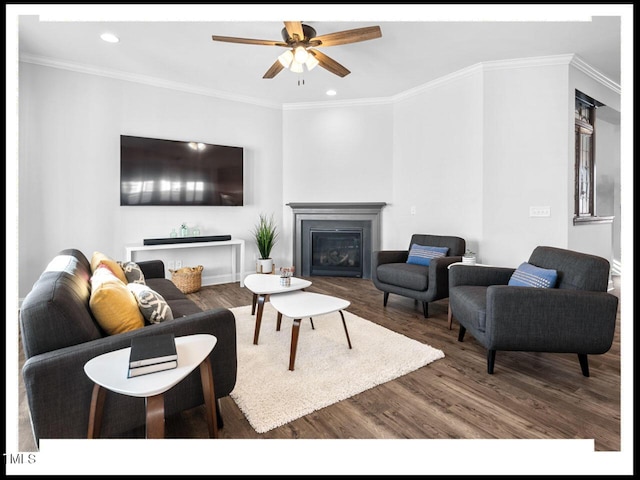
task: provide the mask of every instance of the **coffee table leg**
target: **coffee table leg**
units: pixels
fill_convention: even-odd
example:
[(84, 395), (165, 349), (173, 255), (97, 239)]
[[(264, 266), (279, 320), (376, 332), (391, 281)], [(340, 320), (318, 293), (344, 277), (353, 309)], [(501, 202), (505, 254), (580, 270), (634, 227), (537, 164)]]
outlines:
[(315, 326), (314, 325), (313, 320), (311, 317), (309, 318), (312, 329), (315, 330)]
[(292, 331), (291, 346), (290, 355), (289, 370), (292, 371), (294, 370), (295, 359), (296, 355), (298, 339), (301, 319), (294, 319), (293, 324)]
[(215, 397), (212, 368), (210, 359), (208, 356), (200, 365), (200, 371), (201, 381), (205, 403), (207, 421), (208, 425), (210, 438), (217, 438), (218, 434), (217, 415), (217, 406)]
[(280, 331), (281, 327), (282, 315), (282, 313), (278, 312), (277, 315), (277, 331)]
[(88, 439), (98, 438), (100, 434), (102, 418), (103, 418), (103, 408), (106, 395), (106, 390), (99, 385), (95, 383), (92, 393), (88, 429)]
[(448, 329), (451, 330), (452, 328), (452, 322), (453, 316), (452, 318), (452, 313), (450, 305), (449, 304), (448, 311)]
[(253, 344), (256, 345), (258, 344), (258, 341), (261, 323), (264, 306), (265, 300), (266, 295), (259, 295), (257, 302), (257, 310), (255, 327)]
[(163, 393), (145, 398), (146, 408), (146, 438), (150, 439), (154, 438), (157, 439), (164, 438), (164, 425), (165, 421), (164, 410), (164, 402)]
[(257, 294), (254, 293), (252, 297), (252, 308), (251, 315), (254, 315), (255, 313), (257, 298)]
[(347, 328), (347, 327), (344, 316), (342, 310), (339, 311), (339, 312), (342, 318), (342, 321), (347, 339), (350, 350), (352, 347), (350, 340), (349, 334)]

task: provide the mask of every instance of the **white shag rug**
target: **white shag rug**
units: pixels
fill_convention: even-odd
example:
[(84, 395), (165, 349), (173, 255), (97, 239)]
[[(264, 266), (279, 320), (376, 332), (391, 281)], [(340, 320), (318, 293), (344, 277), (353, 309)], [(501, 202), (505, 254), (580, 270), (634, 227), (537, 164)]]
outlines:
[(265, 303), (258, 345), (253, 344), (255, 315), (251, 316), (251, 305), (231, 309), (236, 319), (238, 368), (236, 385), (230, 395), (257, 433), (263, 433), (337, 402), (399, 377), (444, 357), (442, 351), (392, 331), (343, 310), (353, 349), (349, 348), (339, 312), (313, 318), (314, 331), (308, 318), (301, 321), (294, 371), (288, 371), (291, 340), (292, 319), (283, 316), (280, 332), (276, 331), (276, 312), (270, 303)]

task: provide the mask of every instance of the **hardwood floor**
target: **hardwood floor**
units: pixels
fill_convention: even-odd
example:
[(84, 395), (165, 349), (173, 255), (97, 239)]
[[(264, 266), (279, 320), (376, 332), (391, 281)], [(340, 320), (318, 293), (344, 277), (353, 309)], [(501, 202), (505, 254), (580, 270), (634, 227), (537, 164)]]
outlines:
[[(263, 434), (256, 434), (230, 396), (220, 400), (225, 425), (219, 432), (221, 438), (238, 439), (593, 439), (595, 451), (621, 451), (621, 408), (620, 313), (612, 349), (605, 354), (589, 357), (591, 377), (582, 376), (577, 355), (527, 352), (498, 352), (493, 376), (486, 373), (486, 351), (469, 334), (462, 343), (457, 341), (458, 327), (455, 323), (452, 331), (447, 328), (447, 299), (432, 303), (428, 320), (423, 317), (421, 306), (404, 297), (391, 295), (387, 307), (383, 307), (382, 295), (369, 280), (333, 277), (313, 277), (310, 291), (342, 297), (351, 301), (349, 311), (404, 335), (442, 350), (446, 354), (444, 358), (399, 378), (369, 390)], [(243, 306), (251, 303), (251, 293), (236, 283), (204, 287), (198, 292), (190, 295), (202, 308)], [(207, 429), (202, 406), (166, 419), (167, 438), (207, 438)], [(24, 451), (33, 451), (33, 444), (21, 388), (21, 419), (20, 444)], [(613, 293), (620, 296), (619, 284)]]

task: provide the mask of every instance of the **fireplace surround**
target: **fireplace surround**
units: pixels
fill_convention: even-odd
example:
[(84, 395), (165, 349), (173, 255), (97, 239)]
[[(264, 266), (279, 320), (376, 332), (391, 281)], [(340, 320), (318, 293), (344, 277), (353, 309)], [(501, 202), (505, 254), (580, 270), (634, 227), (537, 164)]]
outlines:
[[(293, 212), (293, 240), (294, 262), (297, 271), (303, 276), (325, 275), (334, 276), (350, 276), (371, 279), (371, 256), (373, 251), (380, 249), (381, 239), (381, 210), (387, 203), (377, 202), (375, 203), (287, 203)], [(314, 243), (323, 247), (322, 253), (317, 247), (314, 256)]]

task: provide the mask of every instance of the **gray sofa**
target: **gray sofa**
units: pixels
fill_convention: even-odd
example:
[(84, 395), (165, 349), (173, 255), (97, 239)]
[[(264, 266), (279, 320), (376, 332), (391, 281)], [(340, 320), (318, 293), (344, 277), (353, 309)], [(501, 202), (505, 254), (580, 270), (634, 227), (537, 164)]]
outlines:
[[(93, 383), (84, 372), (84, 364), (95, 356), (130, 346), (131, 338), (171, 332), (177, 337), (200, 333), (213, 334), (218, 341), (210, 356), (213, 371), (216, 400), (229, 394), (235, 386), (237, 367), (235, 317), (230, 310), (223, 308), (204, 311), (177, 288), (165, 275), (164, 263), (158, 260), (139, 262), (147, 285), (164, 297), (172, 310), (175, 319), (107, 337), (93, 317), (89, 306), (91, 269), (89, 261), (81, 251), (74, 249), (60, 251), (44, 271), (22, 303), (19, 314), (20, 334), (26, 360), (22, 370), (35, 440), (43, 439), (86, 438)], [(109, 392), (105, 400), (101, 436), (109, 438), (127, 437), (138, 428), (145, 425), (145, 400)], [(199, 373), (197, 369), (185, 379), (165, 394), (165, 417), (204, 403)]]
[(607, 292), (610, 264), (605, 258), (579, 252), (548, 246), (537, 246), (527, 262), (539, 268), (557, 270), (557, 282), (554, 288), (545, 288), (508, 285), (515, 268), (456, 265), (451, 267), (449, 277), (449, 303), (451, 315), (460, 325), (458, 340), (463, 341), (466, 330), (487, 349), (487, 372), (493, 374), (497, 350), (516, 351), (570, 353), (577, 354), (584, 377), (589, 375), (587, 355), (606, 353), (612, 346), (617, 314), (618, 298)]
[[(383, 250), (374, 252), (372, 259), (372, 280), (376, 288), (384, 292), (383, 305), (386, 307), (390, 293), (412, 298), (422, 303), (424, 317), (428, 318), (428, 303), (448, 297), (449, 282), (448, 277), (448, 267), (453, 263), (462, 261), (462, 256), (465, 252), (466, 244), (465, 240), (459, 237), (422, 234), (413, 234), (407, 250)], [(429, 266), (411, 264), (407, 263), (412, 244), (436, 247), (449, 247), (446, 256), (432, 259)]]

